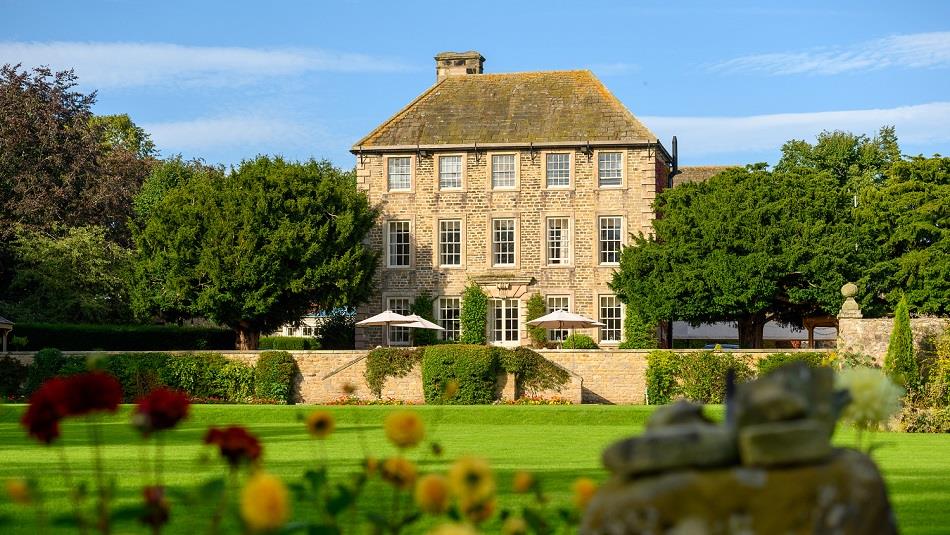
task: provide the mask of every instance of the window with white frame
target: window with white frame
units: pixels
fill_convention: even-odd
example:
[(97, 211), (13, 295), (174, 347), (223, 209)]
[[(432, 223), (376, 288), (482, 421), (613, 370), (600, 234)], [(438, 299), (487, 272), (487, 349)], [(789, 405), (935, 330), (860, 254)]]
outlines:
[(600, 152), (598, 155), (598, 180), (600, 186), (620, 186), (622, 183), (622, 152)]
[(546, 157), (546, 181), (547, 187), (566, 187), (570, 186), (570, 153), (549, 153)]
[(619, 263), (622, 243), (622, 236), (623, 218), (620, 216), (605, 216), (599, 218), (599, 260), (601, 264), (614, 264)]
[(547, 264), (552, 265), (564, 265), (569, 264), (570, 244), (570, 218), (562, 217), (547, 218), (546, 230), (547, 242)]
[(492, 219), (492, 262), (494, 266), (510, 266), (515, 265), (515, 219)]
[[(410, 328), (394, 326), (390, 325), (388, 328), (389, 332), (389, 345), (409, 345), (411, 340)], [(410, 314), (410, 299), (407, 297), (389, 297), (387, 303), (387, 308), (392, 311), (398, 314), (406, 315)]]
[(389, 157), (388, 162), (387, 176), (388, 178), (388, 189), (391, 191), (406, 190), (411, 190), (411, 157)]
[(303, 326), (302, 328), (302, 332), (303, 336), (313, 336), (314, 334), (314, 328), (310, 326)]
[[(570, 303), (570, 297), (566, 295), (550, 295), (546, 297), (547, 313), (551, 313), (558, 310), (569, 311)], [(557, 342), (565, 340), (568, 335), (568, 329), (552, 329), (548, 331), (548, 339)]]
[(439, 264), (442, 266), (461, 266), (461, 220), (455, 219), (451, 220), (439, 220)]
[(491, 157), (491, 168), (492, 188), (514, 188), (516, 185), (516, 156), (513, 154), (498, 154)]
[(295, 336), (297, 332), (297, 328), (293, 326), (287, 326), (285, 329), (285, 335), (288, 336)]
[(457, 341), (460, 336), (460, 298), (456, 297), (440, 297), (438, 300), (437, 316), (439, 325), (444, 329), (440, 334), (441, 340), (448, 340)]
[(614, 295), (601, 295), (599, 301), (599, 316), (598, 320), (606, 326), (600, 328), (600, 340), (603, 342), (620, 342), (622, 339), (622, 320), (623, 316), (622, 305), (619, 299)]
[(389, 267), (410, 267), (410, 221), (390, 221), (388, 224), (388, 263)]
[(443, 156), (439, 158), (439, 189), (458, 189), (462, 188), (462, 156), (457, 155), (453, 156)]
[(511, 342), (516, 343), (520, 340), (519, 327), (519, 303), (518, 299), (491, 299), (491, 340), (494, 342), (507, 343)]

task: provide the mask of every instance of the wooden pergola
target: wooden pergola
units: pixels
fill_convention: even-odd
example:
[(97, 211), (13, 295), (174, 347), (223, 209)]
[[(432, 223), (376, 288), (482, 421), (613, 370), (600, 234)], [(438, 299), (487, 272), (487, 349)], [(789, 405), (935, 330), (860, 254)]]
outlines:
[(819, 316), (807, 317), (803, 319), (803, 325), (808, 334), (808, 344), (810, 350), (815, 348), (814, 329), (817, 327), (831, 327), (838, 328), (838, 319), (834, 316), (827, 315), (825, 316)]
[(0, 353), (7, 354), (7, 339), (9, 334), (13, 329), (14, 323), (0, 316), (0, 333), (2, 333), (2, 350)]

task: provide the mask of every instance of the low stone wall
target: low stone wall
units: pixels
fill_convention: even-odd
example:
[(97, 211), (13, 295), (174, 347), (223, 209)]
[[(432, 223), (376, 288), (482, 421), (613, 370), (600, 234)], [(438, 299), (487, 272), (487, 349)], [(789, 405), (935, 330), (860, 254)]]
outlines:
[[(837, 351), (867, 354), (875, 357), (879, 363), (883, 363), (893, 326), (893, 318), (839, 318)], [(950, 322), (947, 318), (927, 317), (911, 318), (911, 328), (913, 335), (915, 347), (919, 350), (927, 350), (926, 341), (931, 337), (939, 334), (948, 328)]]
[[(646, 380), (647, 360), (650, 350), (540, 350), (541, 355), (570, 372), (569, 381), (559, 391), (515, 392), (515, 379), (509, 374), (499, 375), (497, 390), (499, 396), (506, 399), (529, 395), (548, 398), (556, 397), (579, 403), (640, 404), (646, 402)], [(296, 398), (299, 403), (320, 404), (332, 402), (346, 396), (346, 386), (355, 387), (353, 395), (363, 399), (373, 399), (364, 378), (367, 351), (363, 350), (345, 351), (291, 351), (301, 372), (297, 379)], [(387, 379), (382, 392), (382, 399), (396, 399), (411, 403), (424, 403), (421, 367), (415, 366), (406, 377)], [(252, 351), (215, 351), (230, 358), (254, 365), (260, 353)], [(756, 359), (775, 352), (775, 350), (735, 350)], [(26, 364), (32, 360), (33, 353), (11, 353)], [(118, 352), (66, 352), (91, 356)], [(674, 350), (679, 353), (693, 353), (703, 350)]]

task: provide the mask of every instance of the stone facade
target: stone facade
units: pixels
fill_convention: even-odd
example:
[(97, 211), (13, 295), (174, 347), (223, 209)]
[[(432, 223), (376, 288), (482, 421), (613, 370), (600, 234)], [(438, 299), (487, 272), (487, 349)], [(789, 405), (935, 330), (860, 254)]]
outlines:
[[(839, 318), (837, 349), (842, 352), (849, 352), (865, 354), (875, 357), (879, 363), (883, 364), (893, 327), (893, 318)], [(926, 345), (930, 338), (943, 332), (950, 327), (950, 322), (947, 318), (925, 317), (911, 318), (911, 328), (916, 349), (927, 351)]]

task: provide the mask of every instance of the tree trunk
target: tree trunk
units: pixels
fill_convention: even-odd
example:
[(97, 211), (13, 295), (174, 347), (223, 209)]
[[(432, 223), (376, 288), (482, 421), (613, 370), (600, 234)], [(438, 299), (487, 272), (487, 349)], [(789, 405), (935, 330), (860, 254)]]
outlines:
[(763, 330), (766, 322), (764, 314), (759, 313), (741, 317), (738, 321), (738, 330), (739, 344), (740, 348), (747, 349), (751, 348), (758, 349), (763, 347)]
[(260, 331), (251, 327), (250, 323), (241, 321), (235, 329), (237, 335), (236, 344), (236, 349), (241, 350), (257, 350), (258, 348), (260, 336)]

